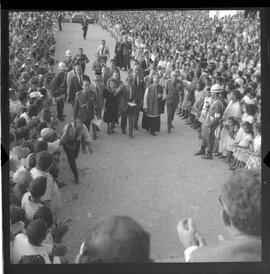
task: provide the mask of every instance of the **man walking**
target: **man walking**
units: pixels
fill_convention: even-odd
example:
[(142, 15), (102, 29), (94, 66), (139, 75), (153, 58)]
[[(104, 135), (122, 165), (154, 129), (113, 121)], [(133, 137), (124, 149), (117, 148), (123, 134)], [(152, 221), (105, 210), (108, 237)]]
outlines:
[(166, 96), (167, 116), (167, 127), (168, 133), (171, 133), (171, 128), (173, 128), (172, 121), (173, 121), (175, 112), (179, 102), (179, 95), (182, 91), (184, 87), (182, 82), (178, 79), (179, 75), (179, 70), (171, 72), (171, 79), (170, 79), (166, 82), (165, 89)]
[(65, 116), (63, 113), (64, 109), (64, 103), (67, 93), (67, 79), (66, 66), (64, 62), (60, 62), (58, 67), (59, 73), (56, 74), (54, 79), (52, 81), (52, 91), (55, 102), (56, 100), (57, 106), (57, 118), (61, 121), (63, 121)]
[(110, 59), (110, 52), (108, 46), (106, 46), (106, 43), (104, 39), (100, 42), (102, 42), (100, 46), (98, 48), (96, 53), (99, 53), (100, 57), (104, 60), (105, 64), (107, 64), (107, 60)]
[(61, 25), (63, 18), (62, 14), (60, 12), (58, 16), (59, 32), (60, 31), (62, 31), (62, 26)]
[(74, 60), (75, 63), (80, 65), (82, 69), (82, 73), (86, 72), (85, 71), (86, 64), (89, 63), (89, 59), (88, 58), (83, 52), (83, 48), (79, 48), (78, 51), (79, 52), (75, 55)]
[(82, 23), (83, 37), (85, 41), (86, 37), (88, 29), (88, 23), (86, 19), (84, 18), (83, 22)]

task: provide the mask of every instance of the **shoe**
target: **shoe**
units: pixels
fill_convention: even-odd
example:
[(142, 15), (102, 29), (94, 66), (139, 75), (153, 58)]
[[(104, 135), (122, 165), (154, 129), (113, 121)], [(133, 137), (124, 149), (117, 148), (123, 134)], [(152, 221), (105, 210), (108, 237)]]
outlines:
[(138, 126), (134, 126), (135, 131), (136, 130), (139, 130), (139, 127)]
[(134, 139), (134, 136), (133, 135), (129, 135), (129, 138)]
[(226, 156), (225, 157), (222, 153), (219, 157), (219, 159), (223, 159), (227, 157)]
[(205, 153), (202, 149), (200, 150), (196, 153), (194, 155), (198, 156), (205, 155)]
[(212, 156), (218, 156), (222, 155), (218, 152), (216, 152), (212, 154), (214, 155)]
[(115, 133), (114, 128), (111, 128), (111, 133)]
[(93, 140), (97, 140), (97, 136), (95, 134), (93, 137)]
[(125, 134), (126, 134), (126, 130), (122, 130), (122, 133)]
[(151, 135), (156, 136), (156, 133), (152, 131), (151, 132), (150, 131)]
[(58, 117), (59, 122), (60, 121), (64, 121), (65, 120), (64, 117)]
[(171, 134), (171, 129), (168, 129), (167, 132), (169, 134)]
[(67, 116), (63, 114), (62, 117), (66, 118), (65, 117)]
[(175, 128), (174, 127), (171, 123), (171, 128)]
[(201, 125), (199, 124), (198, 124), (194, 126), (194, 129), (199, 129)]
[(203, 139), (203, 136), (199, 135), (198, 137), (199, 139)]
[(233, 166), (229, 168), (229, 170), (233, 170), (237, 169), (237, 166)]
[(58, 187), (61, 188), (66, 186), (66, 184), (62, 182), (57, 182)]
[(79, 177), (75, 177), (74, 183), (77, 184), (79, 184)]
[(202, 159), (213, 159), (213, 158), (212, 154), (207, 154), (203, 156), (202, 155)]

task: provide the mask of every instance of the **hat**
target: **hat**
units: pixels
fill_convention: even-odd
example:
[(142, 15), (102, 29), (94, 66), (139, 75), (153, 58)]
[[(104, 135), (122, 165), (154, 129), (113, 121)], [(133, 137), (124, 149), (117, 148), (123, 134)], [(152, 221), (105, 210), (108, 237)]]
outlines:
[(145, 49), (147, 50), (144, 50), (143, 54), (146, 55), (144, 54), (149, 53), (149, 50)]
[(35, 92), (31, 92), (29, 96), (30, 96), (30, 98), (36, 97), (34, 98), (40, 98), (44, 96), (39, 92), (37, 91)]
[(40, 133), (41, 137), (44, 141), (48, 140), (51, 136), (53, 136), (55, 132), (54, 131), (53, 129), (49, 128), (43, 128)]
[(215, 93), (221, 92), (223, 89), (219, 84), (215, 84), (211, 87), (210, 92)]
[(66, 57), (72, 56), (71, 50), (67, 50), (65, 54)]
[(235, 79), (235, 81), (238, 85), (239, 84), (240, 87), (242, 87), (244, 82), (244, 80), (240, 78), (236, 78), (238, 79)]
[(66, 69), (66, 66), (64, 62), (60, 62), (58, 65), (58, 68), (59, 70)]

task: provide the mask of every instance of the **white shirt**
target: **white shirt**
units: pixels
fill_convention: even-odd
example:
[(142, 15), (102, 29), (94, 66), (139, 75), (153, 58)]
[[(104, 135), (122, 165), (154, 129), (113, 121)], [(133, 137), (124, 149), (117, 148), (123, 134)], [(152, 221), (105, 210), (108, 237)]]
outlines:
[(22, 113), (20, 116), (20, 118), (24, 118), (25, 119), (27, 124), (31, 122), (31, 119), (26, 112)]
[(43, 207), (44, 205), (41, 203), (35, 203), (30, 200), (31, 194), (30, 192), (26, 192), (23, 196), (21, 203), (21, 208), (24, 209), (25, 212), (25, 216), (30, 223), (33, 220), (33, 216), (39, 208)]
[(47, 245), (43, 244), (40, 246), (34, 246), (29, 243), (27, 236), (21, 233), (17, 234), (13, 242), (12, 257), (12, 263), (14, 264), (18, 264), (20, 260), (23, 256), (36, 255), (40, 255), (45, 259), (45, 263), (47, 264), (51, 264), (48, 253), (48, 249)]
[[(108, 60), (110, 57), (110, 52), (108, 46), (105, 45), (104, 47), (104, 51), (103, 48), (103, 45), (100, 45), (97, 50), (97, 53), (99, 53), (101, 57), (107, 56)], [(101, 51), (103, 50), (103, 52)]]
[(55, 181), (49, 172), (43, 172), (35, 167), (33, 168), (32, 168), (30, 172), (33, 178), (34, 179), (40, 176), (43, 176), (47, 178), (47, 182), (45, 194), (41, 198), (42, 201), (49, 201), (49, 206), (53, 213), (57, 214), (57, 213), (61, 206), (61, 195), (58, 187)]

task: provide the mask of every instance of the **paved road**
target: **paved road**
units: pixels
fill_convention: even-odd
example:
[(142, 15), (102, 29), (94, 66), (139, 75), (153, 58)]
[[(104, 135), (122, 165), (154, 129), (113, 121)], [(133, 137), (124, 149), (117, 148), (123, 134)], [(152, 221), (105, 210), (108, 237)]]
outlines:
[[(197, 225), (198, 230), (205, 236), (209, 243), (217, 241), (217, 235), (225, 233), (220, 221), (218, 197), (222, 183), (230, 174), (223, 162), (219, 160), (207, 161), (192, 155), (199, 147), (200, 143), (194, 130), (184, 124), (180, 118), (176, 117), (174, 124), (175, 128), (170, 136), (166, 132), (166, 117), (162, 114), (161, 125), (161, 131), (157, 137), (150, 136), (142, 129), (135, 133), (135, 139), (132, 140), (122, 134), (118, 126), (114, 135), (108, 137), (104, 124), (97, 140), (93, 142), (94, 155), (85, 155), (81, 153), (77, 162), (80, 169), (81, 182), (79, 186), (75, 186), (72, 181), (73, 177), (66, 161), (65, 153), (62, 153), (62, 161), (60, 173), (60, 179), (68, 184), (61, 190), (63, 197), (63, 208), (60, 214), (64, 217), (69, 216), (73, 217), (73, 223), (63, 240), (68, 246), (67, 258), (72, 263), (86, 232), (92, 223), (99, 218), (111, 214), (121, 214), (130, 216), (141, 223), (145, 229), (151, 233), (151, 256), (154, 260), (164, 262), (183, 261), (183, 248), (178, 242), (176, 230), (177, 221), (186, 217), (193, 217)], [(109, 34), (97, 25), (90, 25), (86, 42), (83, 40), (80, 25), (65, 23), (63, 27), (63, 31), (56, 34), (56, 60), (63, 59), (65, 50), (69, 48), (73, 50), (81, 46), (92, 63), (95, 51), (102, 38), (106, 39), (108, 45), (113, 53), (114, 41)], [(72, 110), (70, 106), (66, 104), (65, 110), (66, 116), (71, 117)], [(89, 64), (85, 72), (92, 77), (92, 73)]]

